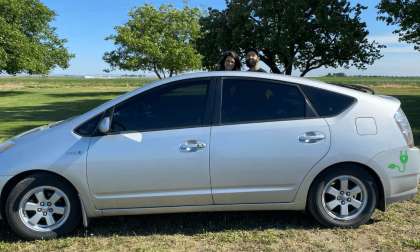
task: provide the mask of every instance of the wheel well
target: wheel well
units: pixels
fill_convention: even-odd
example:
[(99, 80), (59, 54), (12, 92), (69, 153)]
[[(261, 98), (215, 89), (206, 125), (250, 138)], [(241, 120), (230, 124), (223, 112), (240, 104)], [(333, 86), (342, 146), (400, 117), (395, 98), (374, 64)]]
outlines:
[(76, 192), (78, 192), (77, 190), (72, 183), (62, 176), (56, 173), (50, 171), (40, 170), (29, 170), (31, 171), (26, 171), (16, 175), (5, 184), (7, 185), (4, 186), (0, 196), (0, 211), (1, 215), (5, 220), (5, 203), (10, 192), (17, 183), (29, 176), (35, 174), (47, 174), (59, 177), (60, 178), (67, 182)]
[[(345, 166), (351, 165), (359, 167), (369, 172), (369, 173), (374, 179), (377, 186), (378, 191), (377, 192), (378, 199), (377, 203), (376, 208), (382, 211), (385, 211), (385, 205), (384, 188), (382, 183), (377, 173), (371, 168), (363, 164), (355, 162), (340, 162), (342, 163), (337, 163), (330, 166), (326, 168), (318, 174), (312, 182), (309, 191), (311, 191), (315, 181), (320, 177), (332, 170), (335, 169), (339, 168), (340, 166), (347, 165)], [(309, 198), (309, 192), (308, 194), (307, 198), (308, 196)]]

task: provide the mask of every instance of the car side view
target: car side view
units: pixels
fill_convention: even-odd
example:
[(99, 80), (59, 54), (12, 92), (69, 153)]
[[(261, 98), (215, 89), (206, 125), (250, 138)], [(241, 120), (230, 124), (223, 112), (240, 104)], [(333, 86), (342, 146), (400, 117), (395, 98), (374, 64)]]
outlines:
[(412, 198), (416, 195), (420, 174), (420, 150), (414, 146), (412, 130), (397, 98), (372, 94), (362, 87), (334, 85), (302, 78), (296, 78), (273, 74), (228, 71), (186, 74), (155, 82), (123, 95), (79, 116), (28, 131), (0, 144), (0, 213), (14, 232), (26, 239), (47, 239), (67, 234), (83, 223), (86, 227), (90, 218), (105, 216), (210, 211), (273, 210), (307, 210), (321, 224), (328, 227), (356, 227), (367, 222), (376, 208), (385, 211), (388, 204)]

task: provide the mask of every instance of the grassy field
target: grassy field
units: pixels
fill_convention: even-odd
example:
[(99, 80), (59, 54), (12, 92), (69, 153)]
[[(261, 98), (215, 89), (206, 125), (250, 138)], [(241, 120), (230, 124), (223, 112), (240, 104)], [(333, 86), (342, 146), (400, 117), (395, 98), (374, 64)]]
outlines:
[[(0, 251), (53, 251), (57, 250), (72, 251), (120, 251), (133, 250), (142, 251), (147, 250), (160, 251), (164, 250), (179, 251), (193, 250), (206, 251), (218, 251), (222, 250), (233, 251), (244, 250), (273, 251), (340, 250), (351, 251), (356, 250), (411, 251), (420, 250), (420, 192), (414, 200), (392, 205), (386, 213), (376, 211), (370, 223), (357, 229), (338, 229), (322, 228), (311, 217), (299, 212), (253, 212), (176, 214), (128, 217), (116, 217), (93, 220), (88, 230), (80, 228), (73, 236), (50, 241), (27, 242), (18, 240), (4, 222), (0, 222)], [(24, 130), (79, 114), (125, 92), (151, 81), (147, 79), (113, 79), (109, 80), (97, 79), (55, 78), (0, 78), (0, 140), (4, 140)], [(403, 108), (409, 118), (413, 128), (416, 142), (420, 144), (420, 78), (320, 78), (326, 81), (340, 83), (347, 83), (371, 85), (379, 93), (393, 95), (401, 99)]]

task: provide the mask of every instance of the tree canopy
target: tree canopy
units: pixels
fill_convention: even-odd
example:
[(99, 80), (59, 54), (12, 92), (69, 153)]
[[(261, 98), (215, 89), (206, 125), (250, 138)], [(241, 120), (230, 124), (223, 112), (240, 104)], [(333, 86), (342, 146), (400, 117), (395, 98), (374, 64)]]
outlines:
[(399, 28), (393, 32), (399, 35), (400, 41), (404, 41), (410, 43), (414, 43), (414, 48), (420, 51), (420, 0), (382, 0), (378, 6), (379, 11), (379, 15), (378, 19), (384, 21), (388, 25), (399, 25)]
[(103, 58), (110, 65), (112, 69), (118, 68), (118, 69), (134, 71), (143, 70), (153, 71), (160, 78), (164, 78), (180, 72), (197, 69), (201, 67), (201, 56), (195, 48), (195, 44), (200, 35), (200, 29), (199, 22), (200, 12), (198, 9), (186, 7), (182, 9), (177, 9), (169, 5), (163, 5), (158, 9), (150, 5), (144, 5), (129, 12), (129, 20), (125, 25), (115, 27), (116, 35), (111, 35), (106, 39), (113, 41), (118, 48), (110, 52), (106, 52)]
[(353, 6), (347, 1), (331, 0), (226, 0), (227, 8), (223, 10), (209, 9), (207, 14), (200, 19), (203, 34), (197, 45), (198, 50), (203, 56), (203, 65), (209, 69), (214, 69), (215, 63), (223, 51), (232, 49), (242, 54), (246, 48), (253, 47), (260, 48), (264, 55), (263, 60), (271, 68), (273, 72), (291, 74), (294, 69), (299, 69), (302, 76), (315, 69), (322, 67), (347, 67), (354, 66), (360, 69), (364, 69), (382, 56), (379, 51), (383, 46), (375, 42), (369, 42), (367, 38), (369, 33), (365, 23), (361, 19), (362, 11), (367, 8), (359, 4)]
[(68, 52), (64, 46), (66, 39), (60, 39), (55, 33), (55, 28), (50, 25), (56, 15), (53, 11), (49, 9), (38, 0), (0, 0), (0, 73), (17, 74), (17, 73), (44, 74), (56, 67), (68, 68), (70, 59), (74, 56)]

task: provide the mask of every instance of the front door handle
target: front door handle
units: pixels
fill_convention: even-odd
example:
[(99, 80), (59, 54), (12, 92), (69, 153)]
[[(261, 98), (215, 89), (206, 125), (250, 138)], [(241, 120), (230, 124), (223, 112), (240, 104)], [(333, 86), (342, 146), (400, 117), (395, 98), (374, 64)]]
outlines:
[(184, 143), (180, 145), (179, 150), (182, 152), (196, 152), (202, 149), (206, 148), (206, 144), (203, 142), (202, 142), (195, 140), (189, 140)]
[(310, 131), (312, 132), (307, 132), (300, 136), (299, 137), (299, 142), (304, 143), (315, 143), (320, 141), (326, 138), (325, 134), (322, 133), (322, 132)]

